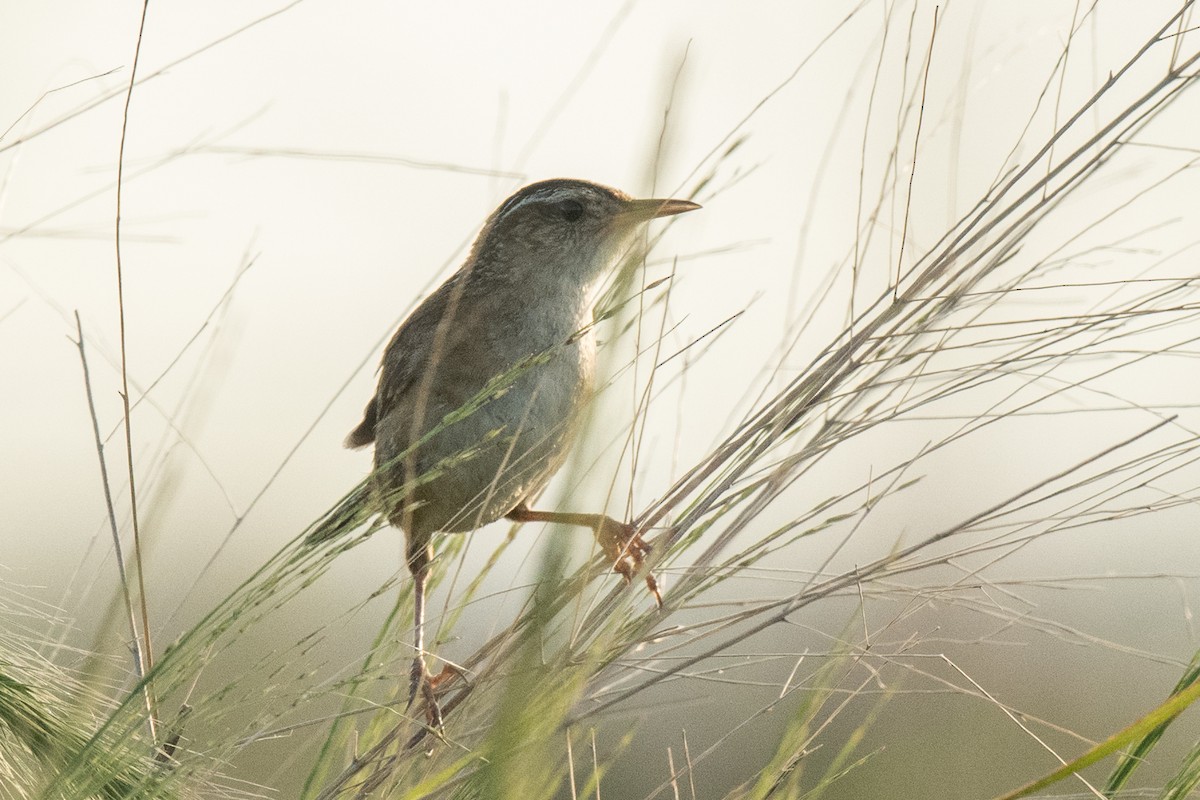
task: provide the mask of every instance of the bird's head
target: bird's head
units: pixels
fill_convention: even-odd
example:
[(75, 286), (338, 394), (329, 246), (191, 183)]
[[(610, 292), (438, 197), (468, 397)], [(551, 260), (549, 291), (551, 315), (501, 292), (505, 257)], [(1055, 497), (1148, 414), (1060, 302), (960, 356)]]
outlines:
[(587, 181), (571, 179), (554, 179), (531, 184), (514, 193), (489, 218), (472, 249), (477, 266), (485, 264), (520, 274), (512, 276), (535, 282), (551, 269), (560, 277), (587, 285), (600, 276), (627, 247), (642, 225), (652, 219), (674, 215), (701, 208), (695, 202), (673, 199), (635, 199), (617, 190)]

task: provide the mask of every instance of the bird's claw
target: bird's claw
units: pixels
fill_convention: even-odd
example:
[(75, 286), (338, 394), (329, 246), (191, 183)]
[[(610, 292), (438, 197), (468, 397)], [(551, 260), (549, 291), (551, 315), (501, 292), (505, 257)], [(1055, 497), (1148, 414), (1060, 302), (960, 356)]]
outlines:
[(422, 698), (426, 720), (429, 728), (438, 732), (443, 731), (443, 718), (438, 698), (457, 678), (466, 683), (466, 677), (458, 667), (447, 663), (438, 674), (434, 675), (429, 672), (423, 657), (419, 656), (414, 659), (410, 674), (409, 695), (406, 711), (412, 708), (418, 695)]
[[(628, 584), (633, 578), (642, 568), (646, 559), (652, 551), (652, 547), (643, 539), (634, 525), (630, 523), (622, 523), (606, 517), (600, 525), (596, 533), (598, 542), (606, 555), (613, 563), (613, 571), (622, 575)], [(662, 608), (662, 597), (656, 580), (653, 574), (648, 572), (645, 577), (646, 585), (655, 599), (658, 608)]]

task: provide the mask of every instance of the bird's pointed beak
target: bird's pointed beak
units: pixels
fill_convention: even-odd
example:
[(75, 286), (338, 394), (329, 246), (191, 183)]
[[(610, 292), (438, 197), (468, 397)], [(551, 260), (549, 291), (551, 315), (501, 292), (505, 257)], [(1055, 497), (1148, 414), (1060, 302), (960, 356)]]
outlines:
[(698, 204), (690, 201), (677, 199), (634, 199), (627, 203), (624, 214), (638, 221), (642, 221), (685, 213), (702, 207)]

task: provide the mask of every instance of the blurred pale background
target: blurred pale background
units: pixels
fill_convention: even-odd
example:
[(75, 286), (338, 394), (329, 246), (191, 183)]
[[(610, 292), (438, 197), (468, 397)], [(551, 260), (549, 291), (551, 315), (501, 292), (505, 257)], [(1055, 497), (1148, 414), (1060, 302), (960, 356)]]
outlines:
[[(588, 446), (618, 484), (609, 511), (639, 510), (731, 428), (778, 362), (787, 325), (853, 245), (861, 152), (877, 174), (893, 138), (909, 16), (916, 20), (906, 84), (910, 89), (927, 47), (933, 4), (753, 3), (305, 3), (151, 3), (129, 121), (122, 214), (130, 380), (141, 389), (163, 376), (133, 415), (150, 598), (159, 641), (166, 643), (363, 477), (370, 457), (339, 446), (370, 394), (381, 341), (417, 300), (453, 269), (484, 216), (521, 183), (552, 176), (584, 177), (648, 196), (685, 192), (716, 166), (716, 179), (697, 196), (705, 210), (680, 219), (650, 257), (649, 278), (663, 277), (679, 255), (666, 353), (748, 309), (657, 405), (652, 440), (635, 480), (600, 449), (632, 419), (631, 393), (606, 397), (602, 426)], [(0, 147), (0, 464), (3, 582), (12, 596), (60, 607), (74, 643), (87, 642), (116, 582), (71, 312), (82, 318), (112, 478), (125, 508), (113, 229), (117, 145), (140, 8), (136, 3), (8, 3), (0, 19)], [(1000, 701), (1097, 740), (1160, 701), (1197, 645), (1191, 612), (1200, 545), (1195, 505), (1123, 525), (1040, 540), (1007, 560), (994, 576), (1082, 579), (1022, 587), (1020, 625), (951, 602), (877, 611), (890, 639), (918, 638), (928, 672), (962, 683), (951, 661)], [(1066, 41), (1076, 3), (952, 3), (942, 8), (906, 245), (921, 253), (980, 198), (1008, 158)], [(912, 676), (870, 732), (862, 751), (879, 753), (829, 796), (957, 798), (1004, 790), (1055, 762), (999, 710)], [(987, 431), (921, 465), (928, 481), (893, 507), (874, 537), (855, 539), (833, 566), (847, 568), (973, 512), (1155, 419), (1112, 422), (1098, 412)], [(608, 797), (642, 797), (667, 779), (666, 745), (706, 750), (744, 710), (767, 702), (788, 672), (739, 671), (739, 681), (673, 683), (653, 716), (631, 715), (637, 744), (604, 779)], [(1085, 27), (1059, 95), (1064, 114), (1077, 108), (1174, 10), (1170, 3), (1101, 3)], [(285, 608), (278, 637), (290, 641), (357, 602), (398, 569), (399, 537), (391, 531), (347, 555), (328, 577)], [(1171, 220), (1148, 244), (1133, 238), (1113, 278), (1136, 274), (1196, 236), (1198, 184), (1193, 174), (1141, 199), (1094, 239), (1114, 243)], [(810, 502), (915, 453), (930, 437), (916, 425), (897, 424), (804, 488)], [(1150, 361), (1108, 388), (1146, 406), (1195, 404), (1200, 381), (1193, 360)], [(1181, 162), (1168, 151), (1144, 150), (1064, 213), (1067, 220), (1093, 221)], [(742, 653), (826, 651), (855, 608), (839, 601), (750, 642)], [(699, 767), (705, 797), (723, 793), (771, 748), (779, 728), (763, 722), (729, 740)], [(334, 642), (337, 663), (353, 662), (388, 608), (384, 600), (354, 616)], [(799, 370), (845, 323), (845, 290), (785, 363)], [(492, 591), (524, 586), (540, 534), (527, 528)], [(235, 776), (289, 790), (270, 747), (234, 768)], [(1161, 140), (1178, 143), (1200, 127), (1194, 97), (1159, 122)], [(892, 15), (872, 135), (862, 141), (868, 96), (888, 12)], [(500, 616), (500, 599), (465, 619), (461, 637), (485, 636)], [(1168, 770), (1200, 727), (1179, 727), (1156, 755)], [(605, 501), (606, 479), (563, 501), (577, 509)], [(789, 550), (787, 568), (812, 567), (828, 547)], [(767, 583), (729, 587), (733, 597), (776, 590)], [(1169, 274), (1196, 273), (1195, 255), (1170, 263)], [(279, 13), (194, 56), (183, 58), (278, 9)], [(490, 544), (467, 553), (467, 569), (490, 552)], [(1178, 476), (1185, 491), (1197, 486), (1195, 468)], [(96, 106), (42, 129), (95, 99)]]

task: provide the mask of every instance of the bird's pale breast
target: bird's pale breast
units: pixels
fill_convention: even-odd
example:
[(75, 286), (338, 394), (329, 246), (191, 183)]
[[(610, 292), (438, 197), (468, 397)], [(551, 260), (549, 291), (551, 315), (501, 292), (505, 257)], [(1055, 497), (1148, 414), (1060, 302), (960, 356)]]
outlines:
[[(448, 327), (437, 358), (430, 357), (423, 372), (379, 421), (376, 430), (377, 481), (386, 493), (399, 492), (404, 500), (394, 503), (390, 519), (413, 536), (426, 536), (436, 531), (465, 532), (504, 516), (520, 502), (539, 494), (563, 463), (577, 430), (590, 392), (595, 362), (594, 334), (578, 332), (590, 319), (590, 306), (576, 314), (539, 315), (536, 308), (515, 309), (507, 306), (488, 315), (485, 323)], [(493, 380), (500, 385), (485, 398), (478, 397)], [(410, 444), (430, 435), (407, 456), (402, 455)], [(478, 407), (466, 414), (464, 406), (478, 402)]]

